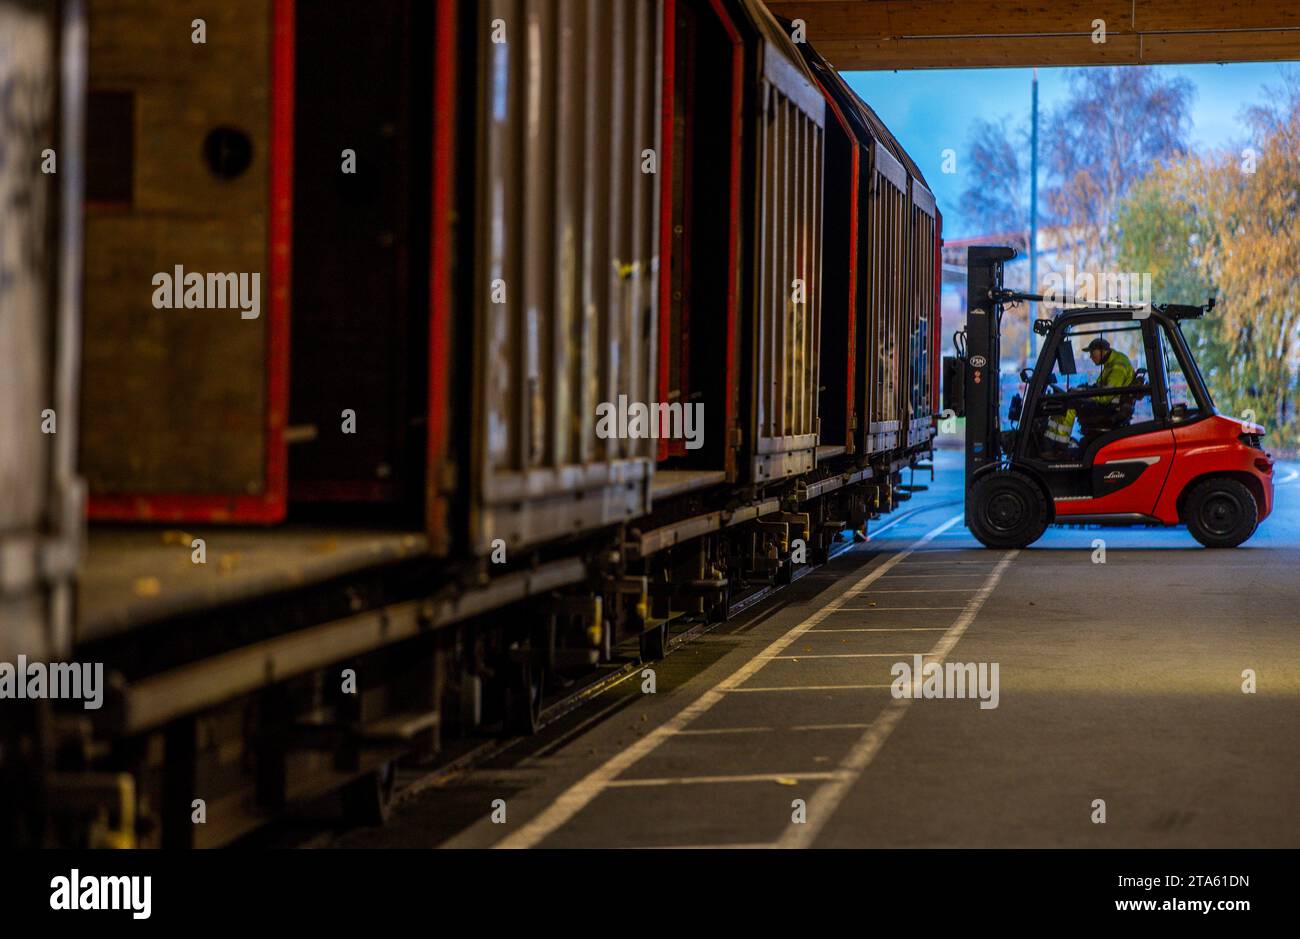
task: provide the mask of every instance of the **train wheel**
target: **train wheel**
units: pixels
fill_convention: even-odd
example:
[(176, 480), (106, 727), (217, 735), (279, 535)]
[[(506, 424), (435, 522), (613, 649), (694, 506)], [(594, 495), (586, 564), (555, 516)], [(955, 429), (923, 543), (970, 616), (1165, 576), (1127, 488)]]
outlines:
[(640, 639), (640, 658), (644, 662), (661, 660), (666, 657), (669, 643), (669, 627), (666, 622), (641, 634)]
[(540, 716), (544, 687), (542, 667), (530, 661), (513, 663), (510, 680), (505, 690), (504, 711), (505, 728), (508, 733), (525, 736), (534, 735), (540, 726)]
[(1185, 505), (1185, 516), (1189, 531), (1203, 545), (1210, 548), (1230, 548), (1239, 546), (1253, 534), (1258, 524), (1258, 506), (1249, 488), (1239, 481), (1228, 478), (1212, 478), (1197, 484), (1188, 495)]
[(386, 823), (391, 815), (394, 800), (396, 777), (396, 762), (392, 761), (352, 782), (343, 790), (342, 797), (344, 819), (355, 825), (378, 827)]
[(973, 535), (984, 545), (991, 548), (1019, 548), (1031, 544), (1041, 536), (1046, 528), (1048, 519), (1047, 505), (1043, 492), (1031, 478), (1013, 470), (999, 470), (979, 479), (974, 486), (972, 517), (970, 527)]

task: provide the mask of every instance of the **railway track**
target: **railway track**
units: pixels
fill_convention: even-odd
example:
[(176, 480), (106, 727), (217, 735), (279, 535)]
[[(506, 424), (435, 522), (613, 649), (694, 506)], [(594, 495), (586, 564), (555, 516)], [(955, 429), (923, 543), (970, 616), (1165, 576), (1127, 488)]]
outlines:
[[(535, 738), (522, 735), (483, 740), (459, 751), (455, 755), (433, 767), (397, 767), (393, 780), (393, 790), (387, 809), (389, 813), (428, 790), (447, 786)], [(796, 571), (789, 584), (767, 585), (729, 604), (727, 620), (693, 622), (671, 636), (667, 650), (670, 654), (712, 632), (717, 628), (770, 599), (862, 544), (878, 539), (889, 530), (926, 511), (960, 506), (960, 500), (946, 500), (909, 509), (892, 518), (877, 531), (869, 533), (866, 542), (847, 541), (831, 553), (826, 563), (805, 565)], [(619, 664), (612, 665), (575, 687), (565, 689), (543, 705), (536, 732), (541, 733), (582, 707), (640, 675), (646, 663), (633, 656)], [(301, 829), (289, 837), (292, 846), (302, 848), (329, 847), (352, 826), (327, 827), (304, 836)], [(616, 701), (585, 718), (558, 739), (547, 743), (539, 753), (553, 750), (622, 705), (623, 701)], [(268, 838), (267, 831), (248, 836), (247, 842), (262, 842)], [(275, 822), (268, 825), (271, 840), (276, 841)]]

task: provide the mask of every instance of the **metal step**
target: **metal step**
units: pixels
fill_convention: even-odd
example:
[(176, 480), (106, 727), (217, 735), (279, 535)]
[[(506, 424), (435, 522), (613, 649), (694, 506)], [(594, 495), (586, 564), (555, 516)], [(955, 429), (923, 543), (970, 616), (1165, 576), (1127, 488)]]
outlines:
[(436, 728), (440, 722), (440, 714), (436, 710), (425, 712), (401, 712), (364, 725), (359, 729), (359, 737), (367, 744), (373, 745), (388, 744), (397, 744), (409, 742), (422, 733)]

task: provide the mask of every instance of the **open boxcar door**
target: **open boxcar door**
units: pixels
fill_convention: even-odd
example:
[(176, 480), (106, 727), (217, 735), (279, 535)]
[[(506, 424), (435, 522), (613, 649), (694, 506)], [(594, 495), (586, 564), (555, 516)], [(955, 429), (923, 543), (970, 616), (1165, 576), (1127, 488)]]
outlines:
[(210, 29), (202, 46), (191, 42), (192, 20), (207, 11), (192, 3), (150, 0), (154, 29), (138, 30), (141, 3), (91, 0), (86, 212), (82, 463), (91, 493), (90, 515), (99, 519), (276, 522), (286, 514), (286, 441), (293, 150), (294, 0), (226, 0), (220, 12), (243, 23), (239, 30)]

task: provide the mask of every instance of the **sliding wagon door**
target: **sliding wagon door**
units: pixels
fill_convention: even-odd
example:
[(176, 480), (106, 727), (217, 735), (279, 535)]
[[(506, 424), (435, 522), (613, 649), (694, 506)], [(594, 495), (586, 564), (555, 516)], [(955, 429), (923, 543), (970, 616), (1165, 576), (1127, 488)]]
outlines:
[(621, 0), (615, 3), (574, 0), (488, 0), (477, 5), (478, 103), (476, 264), (468, 290), (474, 328), (473, 407), (469, 533), (471, 549), (484, 553), (498, 538), (512, 548), (587, 532), (646, 512), (657, 441), (598, 434), (598, 406), (653, 402), (656, 384), (656, 282), (658, 275), (659, 174), (646, 171), (647, 151), (660, 152), (662, 11), (658, 0)]
[(934, 196), (919, 180), (912, 178), (911, 183), (912, 197), (911, 214), (909, 286), (909, 362), (907, 424), (908, 433), (906, 443), (910, 446), (927, 441), (933, 434), (932, 356), (938, 311), (936, 255), (937, 231), (937, 214)]
[[(16, 662), (19, 654), (46, 661), (67, 658), (71, 642), (72, 587), (84, 522), (81, 488), (74, 467), (77, 416), (75, 396), (80, 229), (81, 132), (85, 49), (78, 41), (85, 25), (76, 18), (76, 7), (60, 10), (61, 4), (0, 1), (0, 128), (0, 329), (0, 662)], [(3, 702), (10, 719), (22, 713), (21, 702)], [(57, 173), (42, 172), (49, 152), (55, 152)]]
[(762, 482), (812, 470), (817, 442), (818, 347), (822, 296), (822, 217), (825, 103), (820, 91), (804, 71), (771, 42), (764, 39), (757, 122), (756, 217), (752, 339), (753, 419), (754, 437), (752, 479)]
[(906, 309), (909, 305), (907, 267), (911, 210), (906, 169), (878, 142), (871, 157), (873, 166), (868, 218), (868, 322), (871, 335), (865, 350), (870, 399), (866, 451), (872, 453), (899, 447), (904, 422), (905, 332)]

